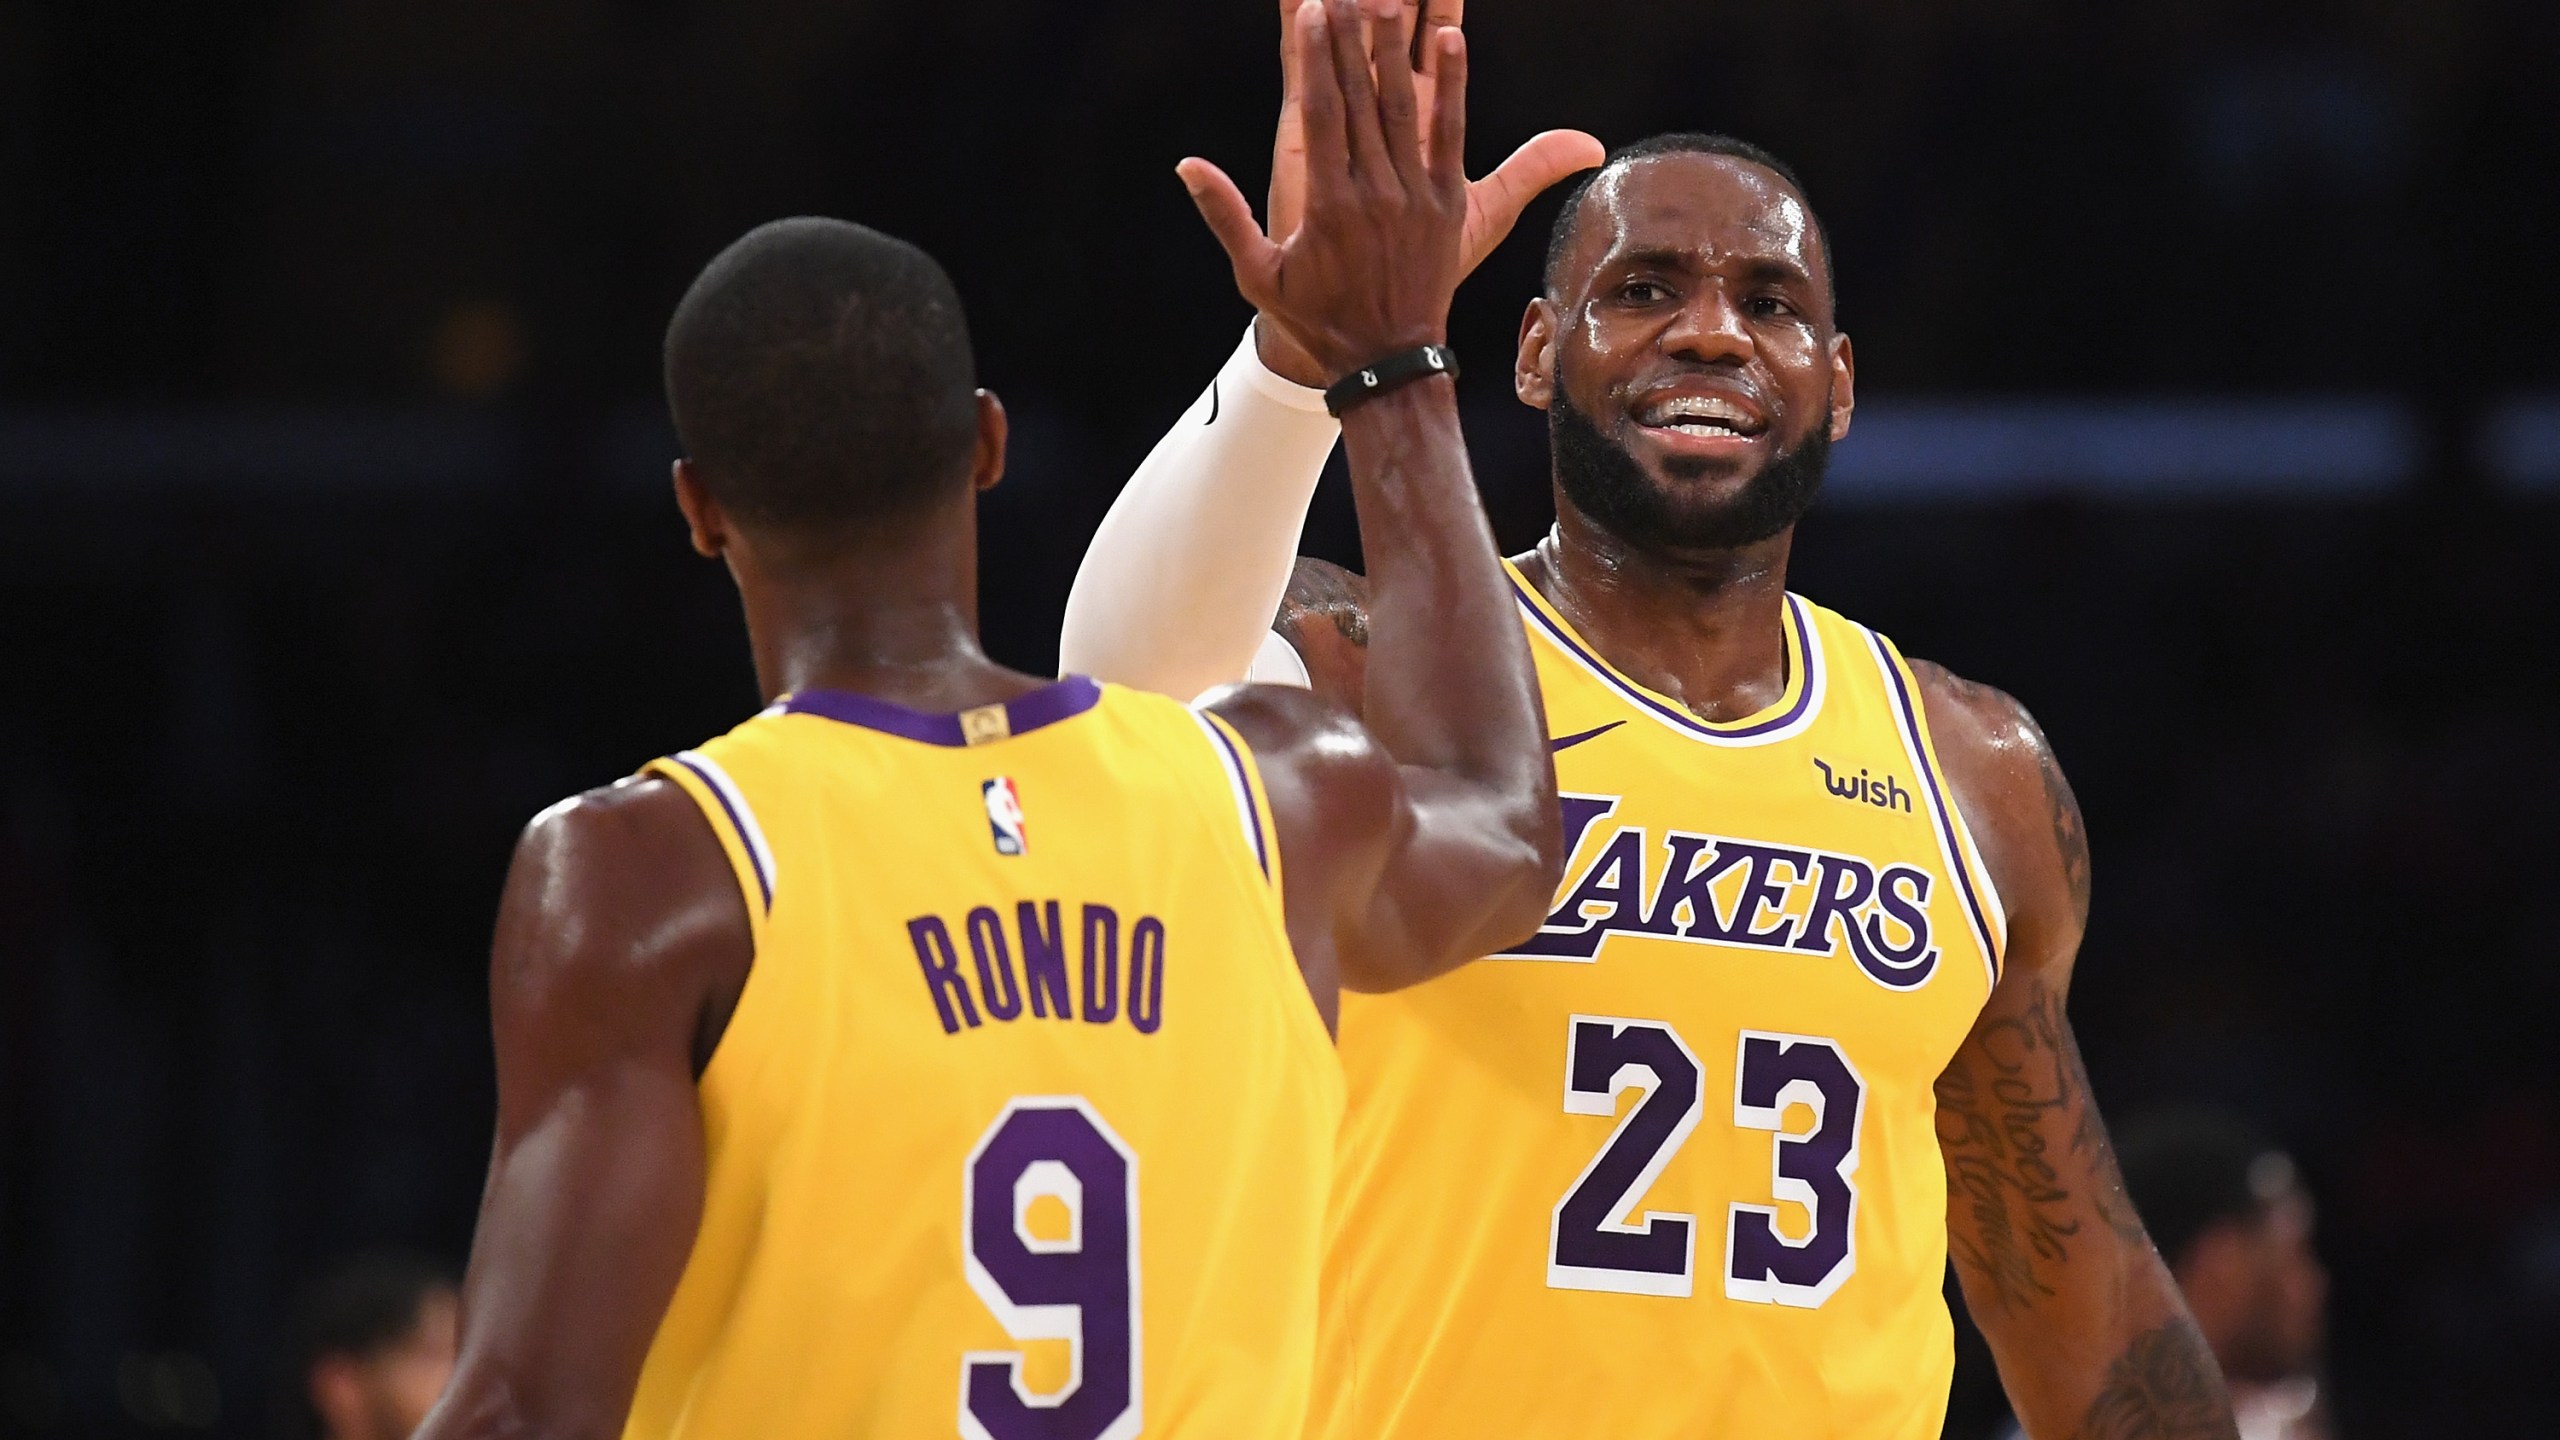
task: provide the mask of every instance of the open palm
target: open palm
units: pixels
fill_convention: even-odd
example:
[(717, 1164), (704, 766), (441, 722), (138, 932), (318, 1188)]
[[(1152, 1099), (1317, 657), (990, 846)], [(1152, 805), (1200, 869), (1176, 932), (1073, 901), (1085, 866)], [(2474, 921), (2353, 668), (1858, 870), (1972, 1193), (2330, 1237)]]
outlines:
[[(1461, 255), (1462, 274), (1471, 272), (1508, 235), (1529, 201), (1564, 177), (1602, 163), (1606, 150), (1595, 137), (1573, 130), (1551, 130), (1531, 138), (1488, 175), (1469, 183)], [(1284, 241), (1297, 229), (1304, 212), (1307, 169), (1298, 64), (1288, 22), (1301, 0), (1279, 0), (1282, 38), (1283, 90), (1264, 228), (1274, 242)], [(1429, 33), (1462, 26), (1465, 0), (1370, 0), (1365, 7), (1380, 15), (1397, 11), (1402, 44), (1410, 45), (1417, 25)], [(1314, 373), (1312, 364), (1278, 337), (1265, 337), (1263, 359), (1282, 374), (1303, 384), (1320, 385), (1334, 377)], [(1415, 95), (1422, 114), (1432, 113), (1436, 94), (1439, 50), (1426, 32)]]

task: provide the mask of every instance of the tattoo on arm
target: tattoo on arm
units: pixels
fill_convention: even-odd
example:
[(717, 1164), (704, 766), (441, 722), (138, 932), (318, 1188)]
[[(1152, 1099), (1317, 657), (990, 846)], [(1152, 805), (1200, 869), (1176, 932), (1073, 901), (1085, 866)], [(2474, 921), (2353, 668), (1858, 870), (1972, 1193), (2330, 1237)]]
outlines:
[(2226, 1394), (2210, 1354), (2194, 1324), (2183, 1317), (2136, 1337), (2108, 1371), (2079, 1428), (2079, 1440), (2189, 1440), (2193, 1437), (2230, 1437), (2236, 1434)]
[(2031, 987), (2020, 1013), (1986, 1021), (1937, 1082), (1938, 1132), (1949, 1181), (1951, 1208), (1970, 1224), (1951, 1225), (1951, 1252), (1984, 1294), (2005, 1310), (2032, 1308), (2055, 1293), (2055, 1270), (2068, 1261), (2092, 1215), (2124, 1244), (2145, 1244), (2142, 1226), (2123, 1196), (2122, 1185), (2058, 991), (2038, 979), (2020, 977)]
[(2090, 856), (2082, 813), (2075, 795), (2062, 772), (2050, 746), (2039, 731), (2034, 748), (2049, 806), (2055, 844), (2061, 859), (2076, 922), (2086, 926), (2090, 902)]

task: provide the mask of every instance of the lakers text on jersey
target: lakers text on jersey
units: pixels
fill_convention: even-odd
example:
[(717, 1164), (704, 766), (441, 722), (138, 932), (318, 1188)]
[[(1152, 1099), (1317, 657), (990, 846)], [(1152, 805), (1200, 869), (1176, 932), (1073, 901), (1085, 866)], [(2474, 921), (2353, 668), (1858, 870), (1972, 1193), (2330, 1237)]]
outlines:
[(1321, 1433), (1337, 1440), (1389, 1437), (1758, 1437), (1935, 1440), (1953, 1360), (1942, 1296), (1947, 1194), (1935, 1136), (1933, 1086), (1995, 983), (2001, 937), (1998, 905), (1934, 759), (1912, 672), (1882, 636), (1792, 596), (1786, 600), (1787, 689), (1763, 714), (1713, 725), (1616, 673), (1515, 573), (1553, 735), (1571, 859), (1547, 926), (1515, 950), (1394, 996), (1346, 996), (1339, 1030), (1351, 1089), (1329, 1266)]
[(848, 693), (804, 692), (706, 745), (649, 767), (690, 793), (729, 853), (750, 912), (757, 952), (743, 996), (699, 1086), (710, 1164), (699, 1238), (644, 1367), (627, 1435), (807, 1440), (956, 1435), (986, 1440), (1119, 1440), (1130, 1435), (1288, 1438), (1302, 1432), (1313, 1360), (1322, 1233), (1342, 1096), (1339, 1067), (1283, 932), (1270, 822), (1249, 753), (1219, 721), (1164, 699), (1070, 678), (995, 707), (933, 716)]

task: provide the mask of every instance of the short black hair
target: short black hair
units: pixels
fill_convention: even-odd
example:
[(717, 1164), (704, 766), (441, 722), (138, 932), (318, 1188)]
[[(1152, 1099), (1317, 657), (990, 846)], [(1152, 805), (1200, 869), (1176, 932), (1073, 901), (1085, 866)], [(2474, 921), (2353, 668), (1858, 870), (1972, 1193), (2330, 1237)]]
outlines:
[(2203, 1235), (2224, 1223), (2253, 1223), (2296, 1183), (2292, 1160), (2255, 1128), (2235, 1116), (2205, 1110), (2171, 1110), (2140, 1117), (2123, 1127), (2116, 1146), (2128, 1194), (2163, 1259), (2175, 1268)]
[(1729, 135), (1700, 132), (1669, 132), (1648, 137), (1611, 151), (1602, 165), (1577, 177), (1565, 191), (1563, 203), (1551, 228), (1541, 279), (1552, 296), (1560, 265), (1578, 230), (1581, 204), (1592, 187), (1608, 174), (1633, 161), (1666, 155), (1695, 154), (1733, 158), (1767, 170), (1779, 177), (1804, 203), (1823, 253), (1826, 284), (1836, 297), (1836, 277), (1832, 273), (1832, 252), (1829, 238), (1804, 184), (1792, 167), (1764, 148)]
[(753, 230), (713, 258), (689, 288), (669, 321), (664, 350), (664, 382), (678, 437), (712, 496), (745, 523), (795, 529), (831, 529), (911, 512), (962, 484), (977, 432), (974, 359), (961, 302), (949, 275), (919, 247), (869, 228), (836, 219), (804, 217), (771, 222)]
[(276, 1433), (287, 1440), (305, 1440), (320, 1433), (320, 1418), (312, 1411), (307, 1382), (313, 1365), (326, 1357), (368, 1358), (407, 1338), (416, 1331), (430, 1298), (458, 1290), (452, 1271), (428, 1257), (403, 1251), (373, 1251), (346, 1258), (325, 1271), (299, 1295), (291, 1313), (287, 1341), (277, 1379)]

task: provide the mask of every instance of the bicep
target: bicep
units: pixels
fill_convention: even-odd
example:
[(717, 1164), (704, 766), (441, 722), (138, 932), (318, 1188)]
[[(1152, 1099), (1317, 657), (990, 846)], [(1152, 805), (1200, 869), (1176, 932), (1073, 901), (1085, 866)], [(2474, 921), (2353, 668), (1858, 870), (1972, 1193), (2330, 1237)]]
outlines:
[(2010, 919), (2000, 980), (1936, 1086), (1937, 1130), (1947, 1179), (1949, 1250), (1971, 1314), (1989, 1341), (2012, 1399), (2031, 1433), (2227, 1438), (2229, 1419), (2212, 1361), (2129, 1201), (2065, 1005), (2088, 912), (2090, 863), (2079, 807), (2043, 733), (2012, 698), (1923, 666), (1930, 722), (1966, 819), (1981, 842)]
[(1392, 990), (1416, 984), (1522, 940), (1538, 923), (1552, 894), (1551, 878), (1529, 881), (1536, 891), (1526, 896), (1536, 915), (1522, 924), (1523, 906), (1501, 903), (1529, 878), (1544, 875), (1537, 847), (1521, 838), (1506, 802), (1483, 789), (1426, 769), (1400, 766), (1396, 803), (1374, 884), (1351, 920), (1343, 947), (1343, 983), (1356, 990)]

